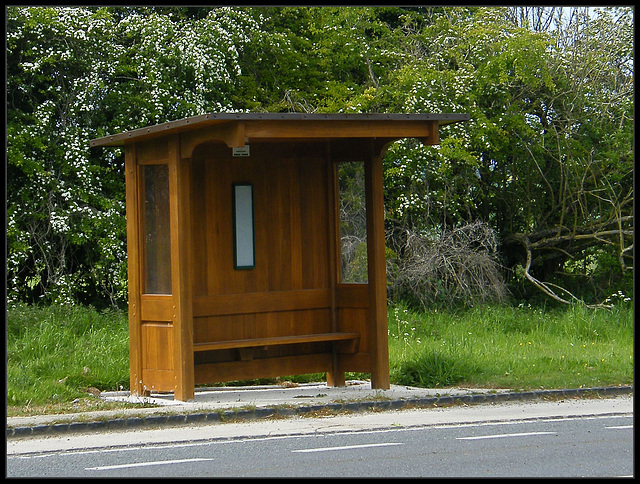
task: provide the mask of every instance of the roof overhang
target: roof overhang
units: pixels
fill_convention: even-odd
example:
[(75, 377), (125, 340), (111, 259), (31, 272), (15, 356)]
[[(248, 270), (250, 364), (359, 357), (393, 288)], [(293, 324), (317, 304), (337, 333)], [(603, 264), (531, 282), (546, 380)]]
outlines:
[(239, 147), (248, 142), (262, 140), (365, 138), (391, 139), (408, 138), (419, 138), (426, 144), (438, 144), (438, 126), (470, 120), (469, 114), (328, 114), (278, 113), (215, 113), (196, 116), (138, 129), (91, 140), (90, 147), (117, 147), (168, 135), (188, 132), (193, 144), (207, 140), (222, 140), (230, 147)]

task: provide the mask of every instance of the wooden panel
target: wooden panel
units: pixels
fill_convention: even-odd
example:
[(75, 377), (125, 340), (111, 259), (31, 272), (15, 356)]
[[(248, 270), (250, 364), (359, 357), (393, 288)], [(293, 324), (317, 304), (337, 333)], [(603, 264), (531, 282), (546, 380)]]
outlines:
[[(193, 278), (194, 290), (196, 295), (241, 294), (253, 292), (283, 291), (329, 287), (329, 249), (327, 229), (326, 162), (321, 144), (306, 145), (291, 143), (284, 146), (257, 143), (251, 146), (251, 157), (233, 159), (227, 147), (211, 144), (196, 150), (192, 176), (192, 252), (195, 261)], [(231, 188), (233, 183), (252, 183), (254, 187), (254, 211), (256, 267), (249, 270), (234, 270), (233, 263)]]
[(142, 368), (142, 377), (144, 392), (171, 392), (175, 390), (175, 376), (173, 370), (156, 370), (146, 369)]
[(164, 321), (168, 322), (173, 320), (176, 315), (172, 296), (164, 296), (142, 295), (140, 299), (140, 307), (141, 319), (145, 321)]
[(256, 266), (256, 270), (246, 271), (242, 275), (244, 292), (259, 292), (268, 290), (270, 273), (273, 268), (273, 261), (269, 259), (266, 249), (268, 245), (269, 238), (274, 236), (270, 232), (273, 222), (265, 214), (266, 206), (271, 203), (268, 187), (269, 185), (267, 178), (263, 175), (269, 171), (266, 160), (260, 154), (260, 150), (255, 146), (253, 152), (258, 151), (255, 156), (241, 164), (235, 163), (236, 167), (232, 175), (236, 180), (247, 179), (254, 183), (254, 227)]
[(336, 289), (336, 303), (338, 308), (369, 308), (369, 288), (368, 284), (337, 284)]
[(339, 370), (343, 372), (356, 372), (371, 373), (371, 358), (369, 353), (364, 353), (360, 352), (355, 354), (338, 354)]
[(170, 392), (175, 390), (175, 376), (173, 370), (142, 369), (142, 374), (143, 388), (145, 393), (154, 391), (159, 392)]
[(232, 381), (259, 378), (266, 378), (299, 374), (325, 372), (331, 370), (332, 356), (329, 352), (312, 356), (311, 358), (307, 355), (276, 358), (258, 359), (247, 361), (242, 361), (195, 365), (195, 380), (197, 384)]
[(207, 293), (206, 267), (215, 262), (210, 260), (208, 256), (206, 237), (206, 222), (210, 208), (208, 206), (206, 195), (206, 169), (204, 161), (200, 159), (192, 161), (192, 173), (191, 188), (192, 192), (191, 203), (192, 214), (191, 215), (191, 233), (194, 242), (191, 247), (191, 251), (193, 260), (192, 271), (192, 291), (194, 297), (208, 294)]
[[(303, 288), (329, 287), (330, 281), (330, 260), (329, 241), (331, 236), (328, 230), (330, 226), (329, 221), (328, 209), (326, 202), (328, 195), (327, 172), (326, 163), (310, 163), (303, 161), (298, 163), (299, 177), (300, 230), (301, 236), (301, 252), (302, 284)], [(327, 148), (323, 145), (318, 145), (311, 148), (320, 152)]]
[(174, 351), (173, 325), (168, 323), (154, 322), (143, 322), (141, 329), (142, 359), (142, 377), (144, 390), (170, 391), (174, 390), (174, 363), (173, 359)]
[(337, 322), (339, 332), (356, 332), (361, 334), (361, 338), (360, 351), (365, 352), (369, 352), (370, 336), (367, 332), (369, 321), (367, 309), (363, 309), (341, 308), (343, 309), (338, 309), (337, 314), (338, 321)]
[(305, 310), (293, 311), (269, 312), (253, 314), (228, 315), (213, 317), (202, 317), (194, 319), (194, 343), (286, 336), (306, 334), (332, 333), (330, 309), (307, 309)]
[[(209, 265), (201, 268), (207, 271), (207, 290), (204, 294), (221, 294), (227, 292), (244, 292), (238, 282), (238, 272), (233, 270), (232, 200), (232, 185), (231, 164), (226, 160), (206, 160), (206, 196), (207, 218), (201, 222), (206, 226), (205, 238), (204, 242), (207, 247)], [(259, 193), (254, 193), (257, 198)]]
[(141, 141), (136, 144), (137, 163), (140, 165), (145, 164), (163, 164), (168, 162), (168, 138), (162, 138), (149, 141)]
[(330, 294), (328, 289), (309, 289), (305, 290), (250, 293), (246, 294), (231, 294), (211, 296), (202, 296), (193, 298), (193, 317), (216, 316), (230, 314), (241, 314), (298, 310), (305, 309), (326, 308), (330, 307)]

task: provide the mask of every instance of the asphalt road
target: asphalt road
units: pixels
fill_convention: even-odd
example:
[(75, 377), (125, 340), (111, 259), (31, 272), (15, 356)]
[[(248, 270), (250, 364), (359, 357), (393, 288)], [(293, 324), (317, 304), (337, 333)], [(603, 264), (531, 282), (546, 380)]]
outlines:
[(8, 441), (7, 477), (82, 477), (93, 478), (116, 477), (621, 477), (633, 475), (633, 398), (627, 396), (608, 399), (491, 405), (475, 405), (471, 407), (387, 412), (317, 418), (298, 418), (183, 428), (114, 432), (104, 435), (71, 435), (39, 439), (31, 438)]

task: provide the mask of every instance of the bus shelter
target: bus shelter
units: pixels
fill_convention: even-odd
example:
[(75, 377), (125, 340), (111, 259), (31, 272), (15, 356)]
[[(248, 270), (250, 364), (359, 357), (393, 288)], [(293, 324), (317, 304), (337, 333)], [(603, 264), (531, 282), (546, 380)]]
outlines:
[[(226, 113), (201, 115), (91, 140), (90, 147), (125, 147), (131, 395), (173, 391), (175, 400), (193, 400), (195, 385), (219, 382), (324, 372), (329, 385), (343, 386), (346, 371), (371, 373), (371, 388), (389, 389), (389, 377), (382, 156), (390, 143), (402, 138), (416, 138), (426, 145), (439, 144), (439, 126), (470, 119), (463, 114), (273, 114)], [(339, 170), (346, 162), (362, 168), (365, 230), (364, 277), (354, 282), (344, 278)]]

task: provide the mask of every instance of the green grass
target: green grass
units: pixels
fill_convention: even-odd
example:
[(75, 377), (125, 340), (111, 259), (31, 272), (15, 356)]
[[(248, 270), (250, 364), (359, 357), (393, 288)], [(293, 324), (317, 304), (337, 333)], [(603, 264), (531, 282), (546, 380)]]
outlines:
[[(484, 306), (466, 310), (452, 311), (435, 310), (427, 313), (412, 311), (401, 305), (391, 306), (389, 312), (390, 377), (392, 383), (433, 388), (455, 386), (520, 389), (589, 387), (633, 384), (633, 309), (631, 303), (620, 303), (610, 310), (594, 310), (579, 306), (557, 309), (543, 309), (526, 306)], [(89, 394), (96, 389), (103, 391), (129, 388), (128, 324), (126, 311), (99, 312), (87, 307), (39, 307), (20, 305), (7, 310), (7, 409), (9, 415), (42, 412), (72, 411), (74, 406), (83, 408), (99, 406), (102, 402)], [(298, 382), (322, 379), (325, 375), (302, 375), (291, 379)], [(349, 373), (348, 377), (362, 378), (367, 375)]]
[(128, 322), (126, 312), (118, 311), (98, 312), (91, 308), (76, 306), (54, 306), (42, 308), (22, 305), (7, 310), (7, 406), (55, 405), (89, 396), (92, 390), (114, 390), (129, 386), (128, 366), (129, 362), (128, 335)]
[(416, 386), (435, 387), (458, 385), (494, 388), (526, 389), (547, 388), (574, 388), (629, 384), (633, 383), (633, 310), (631, 306), (617, 306), (612, 310), (586, 308), (581, 306), (547, 310), (521, 305), (517, 307), (505, 306), (485, 306), (462, 311), (435, 311), (427, 314), (411, 311), (402, 306), (393, 307), (389, 312), (390, 368), (392, 382)]

